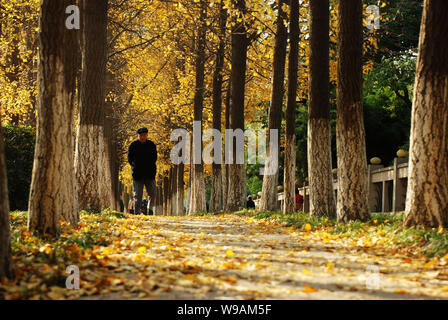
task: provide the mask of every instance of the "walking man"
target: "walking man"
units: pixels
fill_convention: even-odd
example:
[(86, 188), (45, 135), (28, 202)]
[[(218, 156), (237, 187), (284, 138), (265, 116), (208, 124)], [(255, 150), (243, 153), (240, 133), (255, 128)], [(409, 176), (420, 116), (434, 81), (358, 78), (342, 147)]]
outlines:
[(144, 185), (152, 203), (153, 199), (155, 199), (156, 191), (156, 181), (155, 183), (157, 153), (156, 146), (152, 141), (148, 139), (148, 129), (144, 127), (137, 129), (138, 140), (131, 143), (128, 152), (128, 161), (132, 168), (132, 172), (134, 191), (134, 214), (140, 214), (141, 210), (143, 191)]

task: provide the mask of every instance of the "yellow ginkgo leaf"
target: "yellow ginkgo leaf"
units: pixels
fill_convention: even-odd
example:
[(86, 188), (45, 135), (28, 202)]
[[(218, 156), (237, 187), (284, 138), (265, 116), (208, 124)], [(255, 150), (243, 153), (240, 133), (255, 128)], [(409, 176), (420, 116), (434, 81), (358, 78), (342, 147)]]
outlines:
[(303, 292), (309, 293), (314, 292), (318, 292), (319, 290), (314, 288), (310, 286), (305, 284), (304, 287)]
[(233, 251), (230, 249), (229, 248), (226, 252), (226, 256), (229, 257), (233, 257), (235, 255)]
[(408, 294), (408, 292), (402, 289), (397, 289), (396, 288), (395, 293), (402, 294)]
[(422, 267), (425, 268), (430, 268), (435, 265), (437, 264), (437, 260), (435, 259), (433, 259), (429, 261)]
[(187, 274), (189, 275), (185, 275), (182, 279), (182, 280), (186, 280), (195, 282), (199, 281), (199, 280), (196, 276), (192, 274)]
[(233, 283), (237, 282), (237, 279), (233, 277), (229, 276), (223, 279), (228, 282)]
[(47, 245), (40, 247), (39, 250), (41, 252), (43, 252), (47, 254), (51, 254), (53, 250), (52, 248)]
[(303, 269), (302, 272), (302, 273), (307, 274), (312, 274), (312, 271), (307, 269)]
[(310, 224), (308, 222), (305, 226), (305, 229), (306, 231), (310, 231), (312, 228)]
[(142, 247), (144, 246), (138, 248), (138, 253), (143, 254), (145, 253), (146, 249), (146, 247)]

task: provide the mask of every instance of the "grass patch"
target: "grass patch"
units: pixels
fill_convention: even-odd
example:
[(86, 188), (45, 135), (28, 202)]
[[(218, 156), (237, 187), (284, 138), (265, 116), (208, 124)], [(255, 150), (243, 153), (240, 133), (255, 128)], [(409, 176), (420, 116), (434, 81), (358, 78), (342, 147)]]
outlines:
[[(10, 213), (11, 245), (15, 278), (12, 282), (18, 286), (18, 297), (26, 299), (43, 292), (40, 288), (44, 285), (48, 287), (54, 286), (65, 288), (65, 280), (67, 276), (65, 269), (69, 265), (98, 265), (99, 261), (95, 257), (94, 251), (103, 246), (109, 246), (112, 242), (111, 234), (118, 223), (117, 219), (125, 218), (124, 214), (110, 210), (104, 210), (99, 213), (81, 211), (78, 226), (73, 226), (61, 221), (61, 232), (59, 237), (55, 238), (37, 233), (30, 233), (27, 229), (27, 221), (28, 213), (16, 211)], [(0, 300), (2, 296), (2, 290), (0, 286)], [(20, 285), (27, 282), (27, 287)]]
[(387, 237), (392, 245), (403, 246), (411, 246), (419, 250), (428, 257), (435, 257), (448, 254), (448, 231), (434, 228), (430, 229), (421, 227), (415, 228), (404, 228), (403, 223), (404, 213), (393, 215), (382, 213), (372, 213), (370, 219), (364, 222), (358, 220), (345, 223), (338, 223), (335, 218), (319, 217), (310, 217), (308, 213), (302, 212), (297, 212), (293, 214), (285, 215), (280, 211), (270, 212), (265, 212), (245, 209), (232, 213), (239, 216), (251, 217), (255, 219), (268, 219), (275, 223), (307, 231), (324, 231), (330, 234), (336, 234), (345, 237), (355, 239), (365, 236), (380, 236)]
[(220, 211), (218, 212), (211, 212), (203, 211), (199, 211), (197, 212), (196, 212), (190, 215), (193, 216), (201, 216), (218, 215), (224, 213)]
[(125, 214), (124, 213), (109, 209), (108, 207), (107, 209), (103, 209), (102, 211), (98, 213), (97, 211), (89, 210), (82, 210), (81, 213), (87, 215), (97, 215), (105, 217), (124, 218), (125, 218)]
[(53, 264), (58, 263), (62, 264), (69, 261), (77, 260), (80, 250), (91, 249), (95, 246), (105, 246), (109, 244), (108, 235), (110, 228), (107, 227), (113, 225), (116, 219), (125, 217), (123, 213), (109, 210), (104, 210), (100, 213), (94, 213), (86, 211), (80, 211), (81, 218), (78, 226), (72, 226), (62, 221), (61, 224), (61, 237), (55, 238), (37, 233), (30, 234), (27, 229), (27, 219), (28, 213), (16, 211), (10, 213), (11, 242), (11, 246), (14, 256), (18, 257), (23, 256), (33, 256), (42, 259), (44, 263)]

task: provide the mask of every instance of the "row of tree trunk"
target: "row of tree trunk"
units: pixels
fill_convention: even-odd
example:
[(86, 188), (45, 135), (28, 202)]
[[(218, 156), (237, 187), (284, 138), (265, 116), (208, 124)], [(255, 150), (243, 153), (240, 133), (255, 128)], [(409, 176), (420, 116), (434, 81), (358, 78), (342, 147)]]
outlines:
[[(232, 17), (231, 42), (231, 72), (228, 84), (225, 104), (226, 128), (235, 130), (239, 129), (244, 130), (244, 107), (247, 51), (249, 40), (244, 19), (242, 19), (246, 12), (246, 4), (244, 0), (235, 0), (235, 6), (237, 14)], [(224, 209), (231, 211), (239, 210), (246, 206), (246, 177), (244, 164), (236, 164), (236, 147), (234, 143), (232, 164), (212, 164), (212, 186), (210, 204), (210, 210), (217, 211)], [(219, 42), (215, 60), (215, 68), (213, 78), (213, 128), (221, 131), (221, 118), (223, 75), (225, 52), (225, 45), (227, 12), (222, 0), (219, 8), (218, 31)], [(188, 214), (206, 210), (205, 193), (205, 187), (202, 161), (200, 157), (202, 152), (202, 140), (193, 138), (193, 151), (190, 160), (190, 189), (188, 203)], [(204, 50), (206, 35), (206, 26), (205, 22), (198, 27), (198, 35), (196, 43), (196, 88), (194, 102), (194, 115), (195, 125), (200, 122), (200, 129), (202, 133), (202, 119), (204, 72)], [(206, 2), (202, 0), (200, 15), (205, 21), (206, 13)], [(202, 164), (195, 163), (195, 156), (198, 162)]]
[(185, 215), (184, 200), (184, 164), (181, 163), (170, 168), (168, 175), (163, 177), (159, 176), (156, 195), (155, 199), (151, 200), (150, 206), (154, 208), (154, 215), (175, 216), (180, 216)]
[[(39, 95), (37, 140), (30, 193), (28, 226), (30, 230), (57, 236), (59, 232), (59, 223), (61, 219), (76, 225), (79, 219), (79, 209), (99, 210), (108, 207), (118, 210), (119, 202), (118, 166), (115, 160), (116, 142), (112, 139), (114, 135), (110, 105), (105, 104), (106, 84), (108, 0), (89, 1), (83, 0), (78, 2), (82, 13), (80, 30), (66, 28), (65, 23), (67, 16), (65, 10), (71, 3), (64, 1), (53, 2), (45, 1), (41, 2), (39, 61)], [(76, 90), (76, 80), (78, 80), (78, 124), (74, 135), (74, 117)], [(77, 58), (80, 52), (83, 59)]]
[[(78, 199), (74, 169), (73, 112), (77, 60), (76, 55), (77, 31), (65, 28), (65, 9), (72, 3), (67, 0), (54, 1), (42, 0), (41, 5), (39, 47), (39, 92), (37, 137), (30, 196), (28, 224), (30, 231), (59, 235), (61, 218), (75, 225), (78, 219)], [(412, 117), (408, 192), (407, 196), (405, 225), (448, 226), (448, 65), (445, 60), (448, 55), (448, 44), (445, 40), (448, 29), (448, 3), (444, 0), (425, 0), (421, 29)], [(368, 219), (365, 147), (362, 106), (362, 1), (338, 1), (338, 72), (337, 131), (338, 182), (337, 217), (339, 221)], [(325, 195), (328, 189), (329, 159), (327, 152), (316, 152), (316, 142), (322, 142), (321, 148), (328, 148), (328, 100), (319, 98), (328, 91), (327, 50), (327, 16), (328, 5), (318, 0), (311, 0), (312, 20), (311, 49), (321, 51), (311, 53), (309, 127), (313, 135), (309, 150), (318, 157), (310, 162), (312, 166), (318, 166), (319, 170), (311, 170), (312, 189), (317, 190), (311, 206), (315, 215), (331, 214), (333, 197)], [(244, 129), (244, 91), (248, 39), (244, 19), (237, 19), (232, 28), (229, 128)], [(3, 145), (1, 141), (0, 149), (0, 276), (12, 277), (7, 191), (7, 181)], [(246, 186), (244, 164), (224, 166), (224, 176), (228, 182), (224, 188), (226, 210), (237, 210), (245, 206)], [(181, 212), (183, 189), (183, 168), (177, 167), (163, 182), (163, 194), (159, 193), (156, 205), (164, 204), (164, 214)], [(101, 137), (102, 115), (80, 121), (80, 132), (94, 132)], [(99, 11), (85, 18), (86, 27), (95, 26), (94, 19), (104, 19), (105, 0), (84, 2)], [(247, 9), (244, 0), (236, 0), (235, 4), (241, 18)], [(297, 21), (291, 19), (291, 36), (298, 38)], [(292, 107), (293, 84), (288, 89), (288, 105)], [(291, 12), (296, 12), (298, 4), (291, 0)], [(289, 190), (287, 194), (291, 198), (291, 180), (286, 179)], [(293, 119), (293, 113), (288, 106), (287, 119)], [(196, 88), (200, 95), (201, 83), (197, 78)], [(103, 77), (103, 66), (99, 65), (99, 77)], [(90, 55), (84, 47), (83, 60)], [(202, 59), (198, 50), (198, 70)], [(101, 92), (101, 85), (91, 79), (97, 87)], [(287, 136), (292, 141), (290, 125)], [(319, 209), (320, 205), (329, 209), (325, 212)], [(81, 77), (87, 81), (88, 72)], [(289, 56), (294, 68), (294, 58)], [(97, 102), (104, 104), (104, 97)], [(99, 28), (99, 39), (103, 29)], [(78, 134), (77, 143), (82, 142)], [(293, 168), (290, 162), (286, 168)], [(92, 171), (101, 169), (94, 167)]]
[[(308, 122), (308, 163), (310, 190), (310, 215), (336, 217), (338, 221), (344, 222), (358, 219), (364, 221), (369, 219), (366, 151), (362, 99), (362, 24), (363, 10), (362, 1), (338, 1), (338, 64), (336, 137), (337, 141), (338, 193), (336, 204), (333, 188), (331, 154), (329, 94), (329, 0), (310, 0), (310, 56)], [(420, 40), (420, 52), (416, 80), (416, 93), (414, 98), (411, 143), (409, 183), (406, 211), (406, 224), (446, 225), (448, 220), (448, 200), (446, 136), (447, 132), (446, 95), (446, 68), (442, 57), (446, 56), (446, 46), (437, 47), (448, 27), (438, 19), (447, 6), (443, 1), (425, 1)], [(299, 37), (297, 1), (290, 1), (290, 47), (286, 120), (285, 170), (284, 174), (285, 200), (284, 213), (294, 213), (295, 151), (295, 120), (297, 69), (297, 46)], [(244, 128), (244, 81), (248, 39), (244, 23), (234, 23), (232, 31), (232, 68), (231, 72), (229, 128)], [(283, 0), (278, 0), (277, 30), (275, 40), (270, 108), (269, 113), (269, 129), (280, 129), (286, 48), (286, 30), (282, 8)], [(215, 165), (212, 187), (213, 209), (219, 207), (218, 196), (221, 191), (226, 210), (237, 210), (245, 206), (245, 182), (244, 165), (223, 165), (223, 191), (217, 187), (219, 167)], [(277, 210), (278, 172), (264, 175), (260, 210)], [(234, 3), (242, 15), (245, 11), (245, 3), (241, 0)], [(268, 157), (271, 161), (278, 161), (278, 154), (275, 159)], [(437, 63), (444, 66), (437, 70)], [(424, 211), (420, 210), (419, 205), (424, 205)]]

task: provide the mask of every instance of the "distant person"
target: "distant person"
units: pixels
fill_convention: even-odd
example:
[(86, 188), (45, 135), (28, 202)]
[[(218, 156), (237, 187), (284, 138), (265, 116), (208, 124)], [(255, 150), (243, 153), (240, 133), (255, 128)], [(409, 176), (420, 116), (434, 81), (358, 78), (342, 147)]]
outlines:
[(131, 196), (128, 204), (128, 210), (130, 214), (134, 214), (134, 198), (132, 197)]
[(247, 207), (249, 209), (255, 209), (255, 202), (253, 201), (251, 196), (248, 197), (246, 208)]
[(120, 212), (124, 212), (124, 204), (121, 194), (119, 200), (120, 208)]
[(300, 193), (299, 189), (297, 187), (295, 193), (296, 207), (296, 211), (298, 211), (302, 210), (303, 202), (303, 197)]
[(138, 214), (141, 209), (143, 193), (144, 186), (152, 202), (155, 199), (156, 191), (156, 184), (155, 180), (156, 172), (157, 151), (156, 146), (152, 141), (148, 139), (148, 129), (144, 127), (137, 129), (138, 139), (129, 145), (128, 156), (128, 161), (132, 169), (132, 173), (134, 189), (134, 212)]

